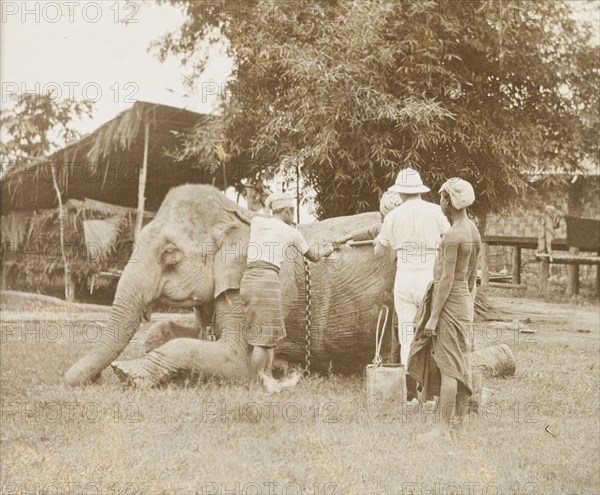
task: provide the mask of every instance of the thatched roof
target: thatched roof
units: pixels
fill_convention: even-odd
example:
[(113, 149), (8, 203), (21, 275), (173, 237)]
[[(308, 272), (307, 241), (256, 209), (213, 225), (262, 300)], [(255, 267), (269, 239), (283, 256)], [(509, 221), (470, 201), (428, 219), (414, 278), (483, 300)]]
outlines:
[[(82, 200), (70, 199), (65, 203), (65, 243), (68, 260), (72, 270), (80, 280), (104, 270), (118, 270), (123, 268), (129, 258), (133, 244), (134, 226), (137, 214), (135, 209), (112, 205), (89, 199)], [(14, 211), (0, 217), (1, 241), (6, 248), (3, 264), (5, 272), (13, 277), (20, 277), (29, 282), (31, 290), (37, 290), (36, 283), (42, 286), (53, 279), (60, 280), (63, 269), (63, 264), (60, 247), (60, 223), (58, 208), (28, 212)], [(144, 212), (144, 223), (149, 222), (155, 215), (151, 212)]]
[[(88, 135), (53, 154), (46, 162), (30, 162), (7, 173), (0, 182), (2, 214), (16, 210), (50, 209), (58, 205), (52, 182), (51, 165), (56, 166), (60, 189), (64, 200), (87, 198), (128, 207), (135, 207), (137, 203), (139, 171), (143, 161), (145, 126), (149, 124), (149, 154), (145, 209), (156, 212), (169, 188), (186, 183), (211, 183), (222, 188), (224, 181), (223, 169), (213, 170), (219, 165), (213, 156), (203, 161), (196, 158), (176, 159), (174, 155), (181, 145), (186, 134), (196, 127), (214, 128), (219, 118), (169, 106), (137, 101), (133, 106)], [(232, 181), (236, 178), (227, 170), (228, 180)]]

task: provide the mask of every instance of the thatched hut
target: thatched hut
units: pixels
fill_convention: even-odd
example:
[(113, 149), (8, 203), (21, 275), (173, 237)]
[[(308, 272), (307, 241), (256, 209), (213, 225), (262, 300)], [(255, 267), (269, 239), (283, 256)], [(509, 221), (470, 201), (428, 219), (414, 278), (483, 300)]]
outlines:
[[(116, 277), (130, 253), (123, 243), (132, 242), (144, 222), (151, 218), (170, 188), (185, 183), (210, 183), (222, 189), (240, 179), (219, 161), (217, 153), (202, 160), (178, 153), (186, 136), (199, 128), (207, 139), (216, 139), (219, 123), (219, 118), (173, 107), (145, 102), (138, 102), (94, 131), (43, 160), (35, 159), (12, 169), (0, 180), (1, 199), (3, 262), (2, 287), (56, 293), (64, 283), (61, 274), (66, 274), (64, 285), (77, 288), (79, 294), (85, 286), (87, 295), (108, 276), (110, 286), (116, 287)], [(72, 298), (67, 286), (64, 294)]]

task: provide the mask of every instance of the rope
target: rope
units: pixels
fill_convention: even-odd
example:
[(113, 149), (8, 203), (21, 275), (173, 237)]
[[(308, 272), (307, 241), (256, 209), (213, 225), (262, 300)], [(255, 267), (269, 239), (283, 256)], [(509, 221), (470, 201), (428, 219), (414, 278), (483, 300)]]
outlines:
[[(389, 313), (389, 308), (386, 306), (382, 306), (379, 312), (376, 331), (376, 345), (375, 354), (374, 358), (372, 362), (374, 366), (380, 366), (382, 362), (382, 358), (380, 354), (382, 344)], [(385, 313), (383, 327), (380, 325), (382, 317)]]
[(308, 259), (304, 256), (304, 267), (306, 287), (306, 302), (305, 325), (305, 365), (304, 372), (306, 375), (310, 375), (311, 356), (310, 346), (311, 330), (311, 286), (310, 273)]

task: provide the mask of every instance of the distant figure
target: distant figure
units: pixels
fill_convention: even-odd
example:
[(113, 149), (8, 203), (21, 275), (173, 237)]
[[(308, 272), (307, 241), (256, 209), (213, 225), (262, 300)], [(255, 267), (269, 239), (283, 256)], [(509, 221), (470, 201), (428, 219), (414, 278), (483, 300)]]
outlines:
[[(422, 200), (421, 194), (431, 190), (423, 184), (418, 171), (407, 167), (399, 172), (396, 183), (388, 190), (398, 194), (403, 202), (385, 216), (380, 232), (375, 241), (374, 254), (379, 257), (388, 254), (396, 263), (396, 274), (394, 286), (394, 304), (398, 322), (401, 361), (406, 367), (411, 343), (414, 335), (413, 320), (429, 283), (433, 278), (433, 269), (435, 258), (442, 236), (450, 226), (440, 207), (435, 204)], [(409, 379), (407, 383), (408, 399), (416, 397), (416, 383)]]
[(540, 217), (538, 237), (538, 246), (537, 253), (548, 253), (550, 261), (552, 261), (552, 242), (557, 237), (556, 230), (560, 227), (560, 222), (564, 215), (556, 207), (549, 205), (544, 208), (544, 209)]
[(418, 436), (418, 440), (443, 440), (449, 438), (451, 430), (458, 433), (462, 427), (462, 420), (467, 411), (468, 400), (472, 392), (469, 358), (470, 344), (468, 325), (472, 320), (473, 300), (471, 294), (476, 283), (478, 260), (481, 248), (481, 241), (477, 226), (467, 217), (466, 208), (473, 203), (475, 196), (471, 184), (461, 179), (455, 178), (447, 180), (440, 190), (441, 195), (440, 204), (443, 212), (452, 221), (452, 225), (443, 238), (434, 268), (434, 282), (429, 286), (416, 318), (417, 329), (408, 360), (408, 372), (422, 386), (429, 383), (430, 371), (438, 368), (441, 380), (438, 389), (423, 390), (425, 400), (431, 395), (440, 395), (439, 410), (442, 417), (434, 431)]

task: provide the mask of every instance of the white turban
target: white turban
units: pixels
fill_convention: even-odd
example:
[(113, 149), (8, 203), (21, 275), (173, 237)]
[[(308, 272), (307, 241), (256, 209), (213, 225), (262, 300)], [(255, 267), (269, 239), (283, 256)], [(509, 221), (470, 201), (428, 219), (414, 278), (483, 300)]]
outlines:
[(380, 213), (385, 217), (391, 211), (401, 204), (402, 204), (402, 200), (399, 194), (392, 191), (388, 190), (384, 192), (380, 201)]
[(294, 201), (291, 195), (287, 193), (274, 192), (268, 196), (265, 202), (266, 208), (270, 208), (274, 211), (286, 208), (294, 208)]
[(460, 210), (469, 206), (474, 202), (475, 198), (473, 187), (468, 181), (458, 178), (450, 178), (442, 186), (439, 191), (441, 194), (444, 190), (449, 195), (451, 204), (455, 209)]

